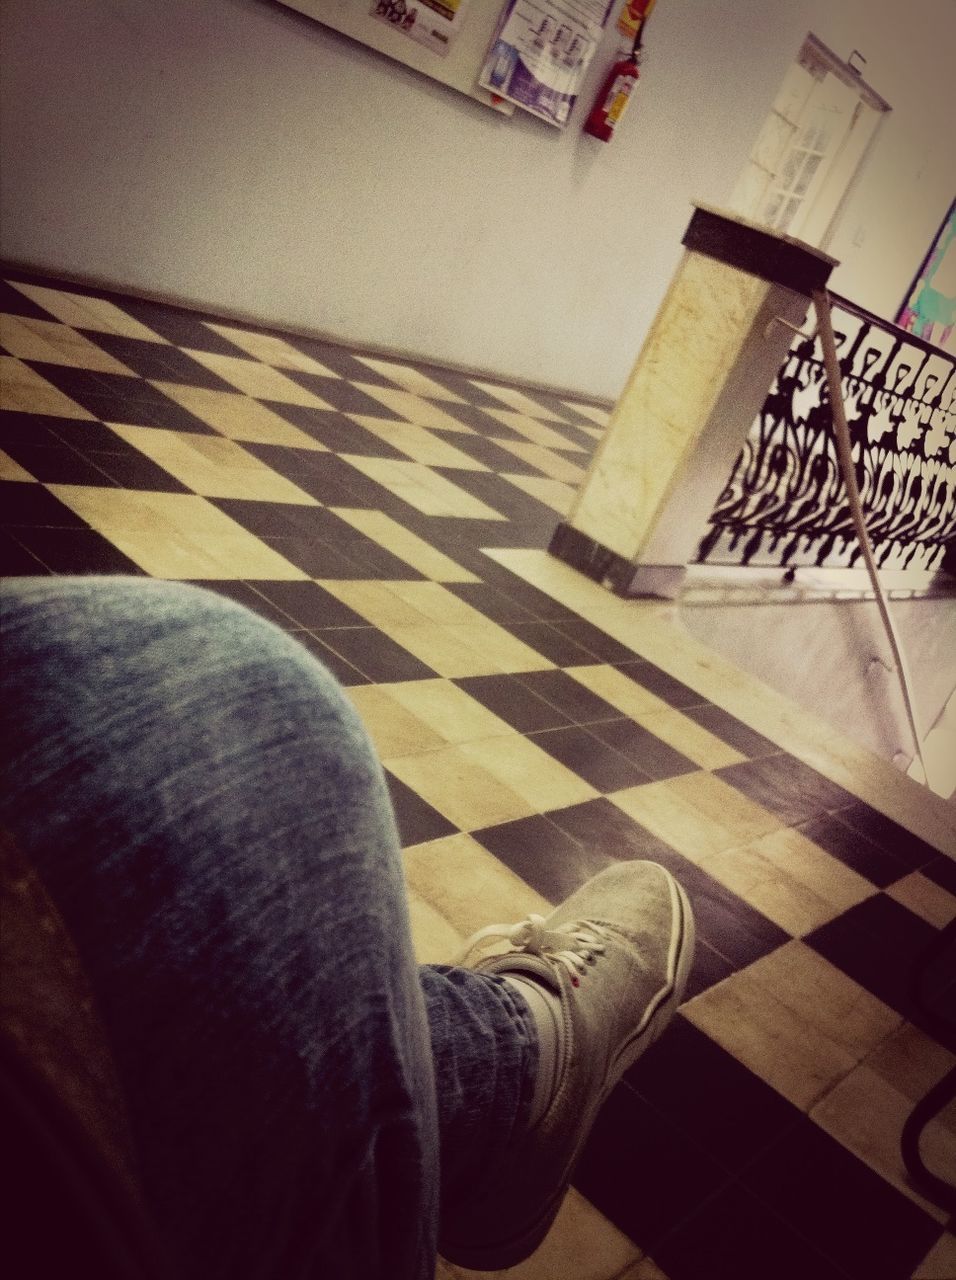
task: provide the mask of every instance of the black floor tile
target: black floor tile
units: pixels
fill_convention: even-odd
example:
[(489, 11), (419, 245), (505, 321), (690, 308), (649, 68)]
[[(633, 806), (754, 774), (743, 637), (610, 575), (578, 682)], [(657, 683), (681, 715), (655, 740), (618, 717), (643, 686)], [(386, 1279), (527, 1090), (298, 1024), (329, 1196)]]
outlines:
[(899, 1013), (920, 1025), (922, 1020), (912, 998), (911, 986), (916, 965), (938, 932), (931, 925), (883, 893), (878, 893), (807, 935), (804, 942)]
[(709, 704), (685, 708), (684, 713), (708, 731), (741, 753), (752, 758), (780, 753), (781, 749), (769, 739), (751, 729), (722, 708)]
[(408, 456), (390, 445), (341, 412), (311, 408), (306, 406), (273, 403), (272, 407), (287, 421), (298, 427), (329, 450), (338, 453), (390, 459), (408, 460)]
[(562, 670), (523, 673), (516, 678), (537, 696), (555, 707), (573, 724), (586, 725), (621, 719), (621, 712)]
[(821, 1253), (814, 1243), (736, 1182), (724, 1187), (653, 1248), (655, 1259), (671, 1280), (852, 1280), (852, 1275)]
[(342, 657), (374, 682), (379, 683), (431, 678), (436, 678), (437, 673), (383, 633), (372, 627), (363, 627), (322, 631), (322, 639)]
[(371, 683), (370, 679), (326, 644), (321, 636), (307, 630), (291, 628), (288, 633), (324, 665), (338, 680), (345, 688)]
[(14, 528), (51, 527), (58, 528), (87, 528), (85, 522), (39, 483), (0, 481), (0, 526)]
[(165, 342), (156, 342), (109, 333), (87, 331), (86, 336), (141, 378), (216, 390), (235, 392), (236, 387), (216, 374), (179, 347)]
[(542, 815), (529, 817), (472, 832), (472, 836), (540, 894), (554, 904), (561, 902), (589, 878), (611, 863), (612, 859), (577, 842)]
[[(345, 348), (319, 340), (291, 334), (282, 334), (283, 339), (291, 346), (309, 356), (341, 378), (382, 386), (395, 387), (397, 384), (375, 372), (372, 368), (364, 364)], [(390, 416), (382, 407), (383, 412), (382, 416)]]
[(340, 550), (326, 543), (316, 541), (308, 537), (297, 536), (263, 536), (261, 540), (307, 575), (316, 578), (350, 580), (363, 576), (357, 565)]
[(528, 623), (510, 623), (507, 629), (514, 635), (544, 657), (561, 667), (594, 665), (594, 655), (580, 645), (568, 635), (558, 630), (548, 621), (536, 621)]
[(55, 447), (66, 444), (83, 449), (84, 445), (90, 448), (110, 447), (109, 442), (117, 440), (117, 436), (99, 421), (69, 419), (57, 416), (28, 413), (0, 408), (0, 447), (9, 448), (10, 444), (20, 444), (28, 446)]
[(131, 446), (125, 451), (114, 451), (106, 452), (92, 450), (86, 455), (90, 462), (112, 479), (118, 486), (125, 489), (169, 493), (191, 493), (190, 489), (145, 455)]
[(852, 802), (853, 796), (787, 752), (775, 754), (720, 768), (714, 772), (754, 801), (775, 814), (788, 825), (795, 825)]
[(133, 375), (106, 373), (50, 363), (30, 360), (23, 362), (84, 408), (89, 408), (88, 401), (99, 403), (104, 398), (115, 402), (119, 405), (128, 405), (160, 402), (166, 397), (142, 378)]
[(567, 636), (589, 653), (599, 662), (612, 664), (635, 660), (635, 654), (632, 650), (584, 618), (576, 617), (552, 623), (555, 629)]
[(292, 630), (291, 619), (257, 591), (251, 584), (238, 580), (194, 580), (192, 585), (209, 590), (216, 594), (241, 604), (253, 612), (275, 623), (286, 630)]
[(618, 752), (607, 746), (582, 726), (574, 725), (567, 728), (552, 729), (528, 735), (532, 741), (596, 789), (605, 793), (624, 789), (650, 781), (649, 776)]
[(573, 1182), (580, 1192), (625, 1233), (653, 1253), (656, 1243), (727, 1182), (728, 1175), (705, 1151), (631, 1089), (622, 1085), (615, 1089), (599, 1113)]
[(59, 484), (101, 487), (116, 487), (115, 481), (86, 457), (82, 456), (67, 446), (28, 445), (7, 442), (4, 447), (8, 453), (38, 481), (49, 484)]
[(803, 1118), (743, 1173), (742, 1180), (757, 1198), (788, 1220), (832, 1260), (857, 1280), (906, 1280), (940, 1232), (938, 1223), (807, 1118)]
[(57, 322), (55, 317), (43, 309), (22, 293), (11, 284), (4, 280), (0, 282), (0, 311), (25, 318), (43, 320), (49, 322)]
[(419, 795), (386, 769), (385, 774), (396, 818), (402, 846), (407, 847), (452, 834), (458, 830), (450, 821), (424, 801)]
[(270, 602), (284, 615), (298, 626), (319, 633), (329, 629), (347, 627), (367, 628), (367, 621), (315, 582), (307, 581), (256, 581), (248, 583), (256, 592)]
[(294, 504), (245, 499), (209, 498), (210, 502), (244, 529), (257, 537), (294, 538), (302, 536), (304, 532), (296, 522)]
[(881, 887), (894, 882), (911, 870), (911, 866), (896, 855), (840, 821), (836, 815), (824, 814), (798, 826), (800, 832), (838, 860)]
[[(136, 299), (123, 299), (120, 305), (128, 313), (159, 336), (182, 348), (249, 359), (248, 353), (218, 334), (204, 322), (198, 314), (162, 304)], [(89, 337), (93, 336), (92, 331), (87, 331)], [(233, 322), (223, 321), (227, 325)]]
[[(495, 473), (541, 476), (540, 470), (504, 449), (497, 441), (480, 434), (471, 434), (457, 433), (449, 436), (449, 442), (474, 460), (487, 466)], [(461, 406), (449, 405), (444, 407), (452, 413)]]
[(561, 603), (516, 575), (489, 557), (483, 555), (480, 561), (481, 567), (478, 571), (483, 581), (494, 586), (506, 596), (524, 607), (539, 620), (550, 621), (555, 620), (576, 619), (578, 615)]
[(945, 854), (938, 854), (935, 859), (925, 865), (921, 869), (922, 874), (941, 887), (956, 895), (956, 859)]
[(664, 1036), (625, 1074), (625, 1080), (646, 1100), (725, 1169), (738, 1172), (801, 1119), (802, 1112), (682, 1016), (677, 1016)]
[(735, 970), (734, 964), (718, 953), (698, 932), (692, 966), (685, 989), (684, 1002), (690, 1001), (697, 995), (729, 977)]
[(519, 732), (525, 734), (538, 730), (565, 727), (571, 723), (569, 718), (551, 704), (542, 700), (513, 675), (488, 675), (455, 679), (455, 684)]
[(145, 572), (102, 535), (89, 528), (19, 528), (16, 535), (33, 555), (55, 573), (70, 574), (120, 574), (141, 575)]
[(688, 686), (675, 679), (653, 664), (637, 658), (633, 661), (613, 664), (624, 674), (670, 705), (682, 709), (707, 703), (706, 699)]
[(531, 616), (525, 608), (505, 595), (495, 587), (483, 582), (445, 583), (445, 587), (460, 599), (474, 607), (487, 618), (502, 625), (512, 622), (531, 620)]
[(596, 861), (597, 866), (603, 866), (607, 861), (637, 859), (660, 861), (669, 855), (680, 856), (629, 817), (608, 799), (600, 797), (548, 813), (549, 820), (582, 846)]
[(699, 766), (650, 732), (629, 719), (621, 718), (616, 720), (590, 726), (590, 731), (605, 744), (618, 751), (654, 780), (659, 781), (685, 774), (699, 771)]
[(309, 392), (317, 396), (334, 409), (340, 412), (388, 420), (400, 420), (401, 416), (363, 391), (351, 380), (340, 377), (326, 377), (293, 369), (282, 370), (285, 375)]
[(0, 528), (0, 577), (47, 576), (51, 571), (18, 541), (14, 535), (6, 530)]
[(835, 808), (833, 815), (839, 822), (855, 833), (869, 839), (907, 864), (910, 869), (919, 869), (937, 858), (939, 852), (931, 845), (863, 802), (850, 797), (850, 802), (845, 807)]

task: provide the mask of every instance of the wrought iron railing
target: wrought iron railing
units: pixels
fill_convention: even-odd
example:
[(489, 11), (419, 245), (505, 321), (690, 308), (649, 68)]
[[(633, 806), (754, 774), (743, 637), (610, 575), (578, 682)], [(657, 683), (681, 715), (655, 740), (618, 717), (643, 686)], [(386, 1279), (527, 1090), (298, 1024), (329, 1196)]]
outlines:
[[(833, 315), (858, 484), (877, 563), (886, 568), (936, 570), (956, 538), (956, 358), (836, 296)], [(794, 340), (710, 518), (710, 529), (699, 546), (697, 563), (748, 565), (855, 567), (861, 562), (831, 428), (821, 343), (801, 335)]]

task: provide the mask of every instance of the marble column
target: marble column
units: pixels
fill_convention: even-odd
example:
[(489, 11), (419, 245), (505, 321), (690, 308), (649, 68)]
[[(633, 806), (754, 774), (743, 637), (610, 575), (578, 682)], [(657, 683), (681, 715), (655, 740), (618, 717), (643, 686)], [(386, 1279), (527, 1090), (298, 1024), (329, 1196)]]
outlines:
[(704, 205), (697, 205), (682, 241), (686, 251), (654, 321), (567, 518), (556, 530), (549, 550), (622, 595), (676, 595), (718, 497), (794, 336), (791, 328), (804, 322), (812, 290), (823, 288), (836, 261), (818, 249)]

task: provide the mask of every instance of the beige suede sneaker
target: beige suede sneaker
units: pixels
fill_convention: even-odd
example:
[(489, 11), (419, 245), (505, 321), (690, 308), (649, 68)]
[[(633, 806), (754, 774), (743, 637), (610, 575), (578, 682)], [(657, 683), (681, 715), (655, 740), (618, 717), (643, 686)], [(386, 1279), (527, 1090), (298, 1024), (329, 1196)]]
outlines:
[(681, 999), (693, 957), (694, 929), (691, 908), (683, 890), (668, 871), (654, 862), (633, 861), (614, 864), (593, 877), (546, 918), (532, 916), (514, 926), (488, 926), (470, 939), (466, 950), (505, 939), (510, 949), (468, 964), (474, 969), (537, 984), (554, 1007), (558, 1036), (545, 1047), (539, 1069), (554, 1079), (554, 1090), (498, 1175), (441, 1222), (439, 1252), (451, 1262), (477, 1270), (498, 1270), (515, 1265), (533, 1252), (546, 1235), (563, 1201), (576, 1163), (602, 1103), (624, 1073), (663, 1032)]

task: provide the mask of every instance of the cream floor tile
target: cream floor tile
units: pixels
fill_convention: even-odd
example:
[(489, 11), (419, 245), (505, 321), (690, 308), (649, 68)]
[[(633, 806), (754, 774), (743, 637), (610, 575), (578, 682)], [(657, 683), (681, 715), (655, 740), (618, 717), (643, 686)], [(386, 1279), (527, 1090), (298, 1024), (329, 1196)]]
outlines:
[(168, 345), (165, 339), (107, 300), (91, 297), (62, 290), (17, 282), (13, 282), (15, 288), (65, 324), (78, 328), (110, 333), (146, 340)]
[[(911, 1185), (902, 1159), (900, 1141), (904, 1125), (913, 1106), (912, 1101), (864, 1065), (852, 1072), (816, 1105), (810, 1114), (817, 1124), (904, 1194), (941, 1222), (946, 1222), (948, 1213), (924, 1197)], [(950, 1133), (938, 1123), (932, 1123), (924, 1130), (920, 1143), (921, 1153), (928, 1167), (943, 1176), (947, 1170), (956, 1169), (956, 1134)]]
[(414, 423), (352, 414), (347, 414), (350, 418), (379, 439), (406, 454), (415, 461), (427, 465), (474, 471), (489, 471), (488, 467), (472, 458), (426, 428)]
[(577, 490), (567, 483), (544, 476), (507, 473), (501, 473), (502, 477), (530, 496), (550, 507), (562, 516), (566, 516)]
[(871, 882), (833, 857), (793, 828), (781, 828), (760, 839), (756, 845), (762, 857), (783, 874), (810, 890), (830, 907), (830, 916), (839, 914), (874, 894), (875, 888)]
[(462, 750), (468, 758), (473, 760), (523, 798), (539, 813), (595, 799), (599, 793), (576, 774), (546, 753), (534, 743), (520, 734), (513, 734), (506, 738), (484, 738), (463, 744)]
[(393, 382), (403, 389), (417, 396), (442, 400), (449, 403), (466, 403), (463, 399), (448, 388), (438, 383), (413, 366), (400, 364), (383, 359), (361, 356), (355, 356), (359, 361)]
[[(427, 622), (423, 625), (392, 627), (388, 629), (389, 636), (428, 665), (441, 676), (452, 679), (472, 676), (502, 673), (508, 660), (507, 656), (492, 652), (482, 642), (483, 638), (466, 625), (448, 626)], [(545, 660), (509, 654), (515, 670), (543, 669)]]
[(333, 409), (329, 403), (286, 376), (279, 370), (257, 360), (231, 356), (197, 350), (187, 350), (188, 355), (246, 395), (257, 398), (325, 410)]
[(457, 564), (448, 556), (383, 512), (361, 508), (332, 507), (334, 513), (386, 549), (435, 582), (456, 583), (479, 582), (479, 577)]
[(357, 580), (321, 579), (323, 588), (354, 610), (373, 625), (390, 634), (398, 626), (423, 626), (426, 620), (419, 608), (398, 592), (399, 583), (364, 579)]
[(234, 441), (228, 438), (109, 423), (114, 432), (176, 478), (203, 496), (242, 499), (313, 506), (319, 505), (315, 499), (260, 461)]
[(451, 1280), (588, 1280), (620, 1280), (622, 1270), (640, 1256), (640, 1250), (572, 1187), (566, 1198), (549, 1234), (531, 1257), (514, 1268), (492, 1272), (477, 1272), (443, 1263)]
[(263, 404), (245, 394), (213, 390), (154, 380), (153, 385), (177, 403), (228, 438), (246, 442), (279, 445), (327, 453), (326, 448)]
[(533, 398), (533, 394), (528, 394), (516, 388), (478, 380), (470, 379), (472, 384), (496, 398), (511, 411), (544, 420), (561, 421), (560, 415), (550, 410)]
[(889, 762), (881, 760), (865, 748), (845, 738), (824, 721), (748, 675), (689, 635), (675, 620), (675, 606), (653, 602), (617, 600), (601, 586), (539, 549), (488, 549), (489, 557), (567, 606), (594, 621), (616, 639), (640, 650), (640, 654), (799, 758), (804, 762), (936, 847), (956, 855), (956, 808), (903, 775)]
[(579, 429), (587, 434), (593, 439), (600, 441), (603, 437), (605, 433), (605, 428), (593, 427), (585, 425), (580, 425)]
[(256, 332), (235, 327), (205, 321), (206, 326), (254, 358), (274, 367), (296, 370), (320, 376), (335, 378), (340, 377), (335, 371), (297, 349), (276, 335)]
[(354, 383), (359, 389), (405, 419), (422, 427), (464, 434), (474, 434), (473, 430), (434, 403), (407, 390), (388, 388), (372, 384)]
[(505, 521), (505, 517), (428, 467), (418, 462), (376, 458), (344, 454), (343, 458), (357, 469), (424, 514), (428, 515)]
[(64, 324), (25, 317), (2, 314), (0, 318), (0, 345), (12, 355), (25, 360), (33, 360), (96, 371), (130, 375), (132, 371), (86, 337)]
[(260, 579), (283, 580), (302, 579), (307, 576), (200, 496), (59, 485), (49, 485), (49, 490), (153, 577), (175, 579)]
[(590, 419), (597, 427), (602, 428), (606, 425), (611, 413), (611, 409), (604, 409), (594, 406), (572, 402), (564, 402), (577, 413)]
[(633, 818), (700, 866), (715, 855), (748, 843), (781, 827), (780, 820), (711, 773), (698, 772), (613, 793), (609, 798)]
[(668, 707), (661, 710), (642, 713), (634, 718), (644, 727), (702, 768), (712, 770), (744, 761), (746, 757), (675, 708)]
[(11, 356), (0, 356), (0, 407), (8, 410), (85, 420), (93, 420), (93, 415), (64, 394), (21, 361)]
[(710, 875), (792, 935), (801, 936), (828, 921), (839, 913), (839, 909), (789, 873), (786, 868), (763, 856), (761, 841), (728, 849), (714, 856), (702, 858), (699, 863)]
[(551, 904), (465, 832), (410, 847), (403, 852), (406, 874), (411, 889), (427, 902), (466, 939), (480, 928), (493, 923), (517, 923), (532, 913), (547, 915), (551, 909)]
[(445, 739), (419, 718), (412, 711), (390, 695), (390, 688), (386, 685), (367, 685), (351, 688), (347, 693), (357, 708), (380, 757), (384, 759), (419, 753), (446, 745)]
[(793, 940), (750, 965), (747, 972), (751, 980), (759, 982), (802, 1020), (861, 1061), (873, 1049), (901, 1025), (902, 1020), (897, 1013), (801, 941)]
[(34, 477), (24, 468), (4, 451), (0, 448), (0, 480), (24, 482), (34, 482)]
[(415, 755), (386, 758), (385, 765), (402, 781), (463, 831), (470, 831), (533, 814), (535, 810), (529, 802), (468, 756), (461, 745), (449, 745), (436, 750)]
[(554, 669), (554, 663), (489, 619), (485, 619), (480, 626), (472, 626), (466, 623), (457, 623), (444, 627), (445, 631), (458, 637), (462, 642), (474, 646), (479, 653), (485, 665), (491, 667), (493, 671), (505, 674), (519, 674), (525, 672)]
[(918, 1101), (956, 1065), (956, 1055), (910, 1023), (904, 1022), (898, 1029), (878, 1044), (865, 1059), (865, 1065), (903, 1094), (913, 1103)]
[(956, 896), (934, 882), (920, 872), (914, 872), (886, 889), (887, 894), (940, 930), (956, 919)]
[(447, 743), (462, 743), (483, 739), (515, 736), (516, 730), (446, 678), (391, 683), (387, 686), (388, 694), (434, 730)]
[(682, 1007), (682, 1014), (751, 1070), (801, 1109), (807, 1111), (840, 1079), (856, 1065), (855, 1056), (816, 1029), (744, 969), (698, 995)]
[(465, 938), (432, 905), (410, 889), (407, 895), (413, 946), (418, 964), (450, 964), (461, 950)]
[(953, 1280), (956, 1275), (956, 1233), (945, 1231), (936, 1244), (928, 1252), (913, 1274), (913, 1280)]
[(483, 621), (488, 621), (486, 616), (438, 582), (396, 581), (390, 585), (395, 594), (418, 611), (426, 619), (441, 624), (451, 624), (464, 623), (479, 627)]
[(579, 453), (587, 453), (586, 448), (543, 422), (527, 415), (506, 410), (488, 409), (487, 413), (501, 423), (522, 435), (530, 442), (546, 448)]
[(585, 473), (583, 468), (539, 444), (501, 439), (496, 438), (495, 442), (500, 447), (533, 466), (552, 479), (576, 486), (584, 479)]
[(671, 709), (667, 703), (631, 679), (621, 671), (606, 664), (566, 668), (566, 673), (592, 692), (612, 705), (624, 715), (636, 720), (665, 713)]

